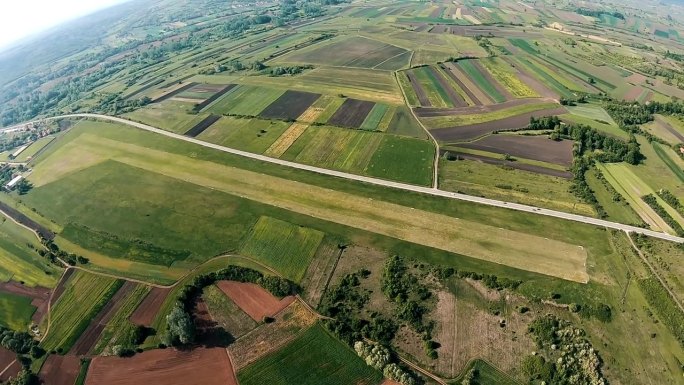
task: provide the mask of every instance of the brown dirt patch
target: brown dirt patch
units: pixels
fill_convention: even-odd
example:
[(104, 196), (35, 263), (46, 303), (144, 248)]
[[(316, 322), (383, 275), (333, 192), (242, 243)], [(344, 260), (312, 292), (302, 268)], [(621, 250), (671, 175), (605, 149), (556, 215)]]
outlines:
[(344, 102), (328, 121), (328, 123), (336, 126), (352, 128), (359, 128), (375, 105), (375, 102), (353, 99), (346, 99)]
[(7, 216), (11, 218), (18, 223), (33, 230), (33, 231), (37, 233), (43, 238), (50, 240), (54, 239), (55, 235), (52, 231), (38, 223), (34, 221), (27, 216), (22, 213), (4, 202), (0, 202), (0, 210)]
[(132, 323), (150, 327), (158, 312), (171, 289), (153, 287), (148, 294), (132, 314), (129, 319)]
[(624, 96), (624, 100), (633, 101), (637, 100), (641, 95), (643, 93), (643, 89), (640, 87), (632, 87)]
[(545, 136), (496, 135), (491, 135), (475, 142), (459, 144), (463, 147), (478, 150), (492, 152), (502, 154), (510, 154), (511, 156), (540, 161), (556, 164), (568, 167), (572, 164), (573, 157), (572, 156), (573, 142), (569, 140), (555, 141), (549, 139)]
[(235, 371), (242, 369), (267, 354), (280, 348), (295, 338), (301, 332), (315, 323), (318, 319), (316, 315), (312, 313), (299, 301), (295, 301), (283, 311), (276, 316), (274, 322), (261, 325), (261, 326), (237, 340), (227, 348), (233, 358), (233, 363)]
[(171, 98), (179, 94), (192, 88), (198, 84), (193, 82), (192, 82), (190, 83), (189, 83), (174, 89), (171, 91), (151, 101), (151, 103), (159, 103), (163, 101)]
[(80, 371), (80, 359), (74, 355), (67, 355), (63, 356), (59, 355), (50, 355), (42, 366), (39, 376), (43, 383), (51, 385), (74, 385)]
[(279, 300), (270, 293), (258, 285), (251, 283), (245, 283), (230, 281), (220, 281), (215, 285), (221, 290), (236, 304), (255, 321), (260, 322), (266, 317), (271, 317), (285, 308), (294, 301), (294, 297), (289, 296)]
[(112, 297), (91, 322), (72, 348), (70, 353), (79, 356), (83, 356), (88, 354), (97, 342), (102, 332), (105, 328), (107, 324), (125, 302), (125, 299), (134, 289), (137, 284), (127, 281), (119, 289)]
[(293, 120), (297, 118), (305, 112), (321, 95), (307, 92), (288, 90), (282, 95), (262, 111), (259, 116), (266, 118), (277, 119), (288, 119)]
[(567, 113), (567, 109), (559, 107), (559, 108), (541, 110), (530, 112), (504, 119), (470, 125), (454, 127), (441, 128), (430, 130), (431, 134), (439, 141), (452, 142), (470, 140), (486, 135), (490, 134), (496, 131), (524, 128), (528, 126), (531, 117), (538, 117), (561, 115)]
[(206, 349), (201, 348), (188, 351), (182, 351), (171, 349), (153, 350), (138, 354), (130, 358), (108, 357), (97, 357), (92, 360), (85, 383), (89, 385), (129, 385), (146, 384), (183, 385), (192, 384), (215, 385), (237, 385), (237, 381), (231, 365), (231, 361), (225, 349), (220, 348)]
[[(13, 281), (0, 283), (0, 292), (6, 292), (30, 298), (32, 299), (31, 304), (36, 307), (36, 311), (32, 317), (32, 322), (36, 324), (40, 323), (47, 310), (47, 304), (49, 300), (51, 289), (40, 287), (28, 287)], [(2, 365), (0, 363), (0, 371)]]

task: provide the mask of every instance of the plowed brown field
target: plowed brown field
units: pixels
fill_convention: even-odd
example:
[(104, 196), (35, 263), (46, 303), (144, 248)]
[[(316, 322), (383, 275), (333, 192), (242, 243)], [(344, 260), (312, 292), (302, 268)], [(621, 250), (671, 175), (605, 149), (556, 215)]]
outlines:
[(129, 319), (133, 323), (139, 325), (150, 326), (171, 289), (155, 288), (152, 289), (134, 312)]
[(230, 281), (221, 281), (216, 284), (226, 295), (246, 313), (257, 322), (263, 321), (264, 317), (271, 316), (276, 314), (293, 302), (294, 297), (289, 296), (279, 300), (270, 293), (258, 285), (251, 283), (245, 283)]
[(148, 351), (136, 355), (130, 358), (108, 357), (95, 357), (90, 365), (85, 384), (90, 385), (136, 385), (143, 384), (186, 385), (191, 384), (214, 385), (238, 385), (227, 350), (221, 348), (205, 349), (201, 348), (188, 351), (180, 351), (172, 349), (161, 349)]
[(74, 355), (68, 355), (64, 356), (58, 355), (50, 355), (43, 365), (39, 374), (40, 379), (46, 384), (53, 385), (73, 385), (77, 379), (80, 369), (80, 359)]

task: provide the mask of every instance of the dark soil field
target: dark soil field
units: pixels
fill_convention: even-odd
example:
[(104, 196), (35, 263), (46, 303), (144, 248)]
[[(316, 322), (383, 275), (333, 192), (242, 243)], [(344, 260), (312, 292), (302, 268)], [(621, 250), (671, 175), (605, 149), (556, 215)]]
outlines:
[[(32, 300), (31, 304), (36, 307), (36, 311), (32, 317), (32, 321), (37, 324), (39, 324), (46, 312), (51, 290), (43, 287), (33, 287), (33, 288), (22, 285), (16, 282), (10, 281), (11, 282), (0, 283), (0, 292), (6, 292), (31, 298)], [(2, 366), (0, 363), (0, 369)]]
[(433, 67), (429, 67), (429, 69), (432, 73), (434, 77), (439, 83), (440, 85), (446, 92), (454, 106), (459, 107), (467, 107), (468, 105), (464, 99), (450, 86), (445, 78)]
[(142, 384), (151, 385), (161, 384), (166, 385), (189, 385), (193, 384), (212, 385), (238, 385), (233, 371), (231, 361), (226, 350), (222, 348), (203, 349), (203, 348), (181, 351), (169, 348), (146, 351), (129, 358), (109, 357), (95, 357), (91, 362), (85, 383), (87, 385), (138, 385)]
[(451, 78), (466, 94), (473, 102), (475, 106), (482, 105), (482, 103), (472, 92), (452, 71), (443, 64), (440, 64), (440, 66)]
[(98, 341), (101, 334), (107, 324), (123, 304), (126, 298), (132, 291), (137, 284), (126, 281), (111, 299), (91, 322), (84, 332), (79, 338), (69, 353), (79, 356), (87, 355)]
[(288, 90), (282, 95), (262, 111), (259, 116), (266, 118), (276, 119), (295, 120), (305, 112), (320, 96), (320, 94), (298, 91), (294, 91)]
[(331, 118), (327, 123), (335, 126), (353, 128), (359, 128), (362, 124), (376, 103), (354, 99), (347, 99)]
[(536, 160), (570, 167), (573, 159), (572, 154), (573, 142), (569, 140), (557, 141), (550, 140), (545, 136), (498, 135), (492, 135), (471, 143), (467, 143), (459, 144), (459, 146), (466, 148), (502, 154), (509, 154), (514, 157)]
[[(16, 359), (16, 355), (12, 352), (0, 346), (0, 373), (2, 373), (0, 376), (0, 382), (5, 382), (11, 377), (15, 376), (21, 370), (21, 365), (17, 363), (12, 364)], [(8, 367), (11, 363), (12, 367)]]
[(294, 301), (294, 297), (289, 296), (279, 300), (270, 293), (256, 284), (235, 282), (231, 281), (220, 281), (215, 285), (222, 291), (236, 304), (255, 321), (260, 322), (266, 317), (270, 317), (275, 315)]
[(523, 128), (529, 125), (530, 117), (539, 117), (556, 115), (560, 115), (566, 113), (565, 108), (557, 108), (531, 112), (504, 119), (471, 125), (467, 126), (451, 127), (435, 129), (430, 131), (437, 140), (448, 142), (461, 141), (473, 139), (492, 133), (496, 131)]
[(0, 202), (0, 210), (6, 215), (13, 219), (17, 222), (33, 230), (39, 234), (42, 238), (50, 240), (54, 239), (55, 235), (52, 231), (34, 221), (28, 217), (12, 207), (8, 205), (3, 202)]
[(74, 355), (67, 355), (63, 356), (54, 354), (48, 357), (41, 369), (39, 375), (44, 384), (49, 385), (74, 385), (80, 371), (80, 359)]
[(422, 86), (412, 74), (408, 71), (403, 73), (407, 74), (406, 75), (418, 99), (421, 106), (430, 108), (431, 104)]
[(161, 96), (153, 100), (152, 99), (152, 103), (158, 103), (169, 99), (196, 86), (197, 86), (197, 83), (191, 82), (182, 87), (181, 87)]
[[(235, 87), (236, 87), (236, 84), (230, 84), (226, 86), (225, 86), (210, 97), (205, 100), (197, 105), (196, 110), (199, 111), (203, 110), (205, 108), (216, 100)], [(196, 87), (192, 89), (197, 89), (197, 87)]]
[(192, 137), (196, 137), (221, 118), (219, 117), (221, 116), (212, 114), (207, 117), (186, 132), (184, 135)]
[(508, 161), (501, 159), (497, 159), (478, 155), (462, 153), (450, 150), (449, 152), (454, 155), (457, 155), (460, 159), (476, 161), (488, 164), (507, 166), (524, 171), (528, 171), (540, 174), (564, 178), (567, 179), (572, 179), (573, 176), (571, 172), (567, 171), (562, 171), (529, 164)]
[(132, 323), (149, 327), (152, 323), (163, 303), (170, 291), (170, 289), (155, 288), (152, 289), (133, 313), (129, 319)]

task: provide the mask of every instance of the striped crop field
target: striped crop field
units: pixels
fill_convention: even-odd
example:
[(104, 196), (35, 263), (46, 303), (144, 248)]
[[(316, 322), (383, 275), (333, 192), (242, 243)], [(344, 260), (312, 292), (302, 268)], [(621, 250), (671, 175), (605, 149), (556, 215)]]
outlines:
[(316, 230), (299, 226), (280, 220), (262, 215), (257, 222), (243, 244), (240, 250), (241, 254), (254, 258), (271, 267), (287, 278), (297, 282), (301, 281), (319, 246), (324, 237), (324, 233)]

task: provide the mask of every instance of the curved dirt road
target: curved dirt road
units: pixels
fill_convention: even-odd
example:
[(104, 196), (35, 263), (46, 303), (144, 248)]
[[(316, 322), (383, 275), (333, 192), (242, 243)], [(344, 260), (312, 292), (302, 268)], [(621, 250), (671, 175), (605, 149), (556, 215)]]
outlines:
[(665, 233), (590, 217), (526, 205), (484, 198), (445, 191), (434, 188), (419, 186), (347, 173), (283, 160), (219, 145), (167, 131), (141, 123), (122, 118), (99, 114), (79, 113), (40, 119), (40, 121), (67, 118), (92, 118), (124, 124), (161, 135), (195, 144), (220, 151), (256, 160), (330, 176), (386, 187), (475, 203), (568, 220), (633, 233), (643, 234), (652, 237), (679, 243), (684, 243), (684, 238)]

